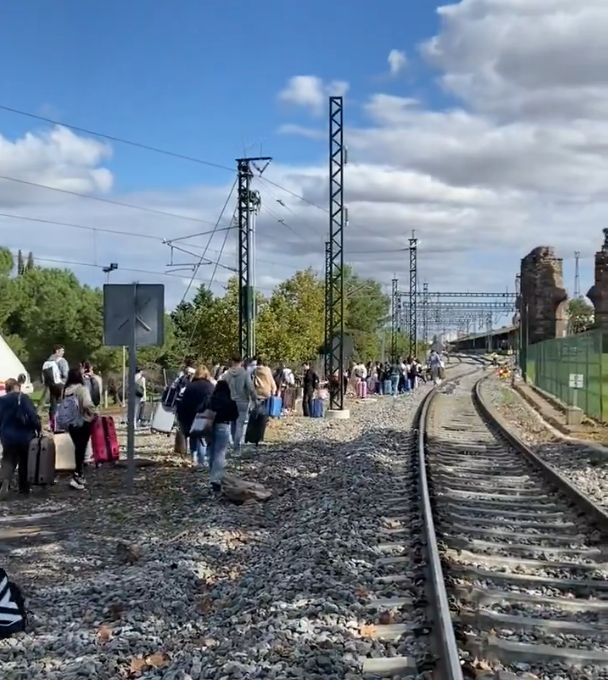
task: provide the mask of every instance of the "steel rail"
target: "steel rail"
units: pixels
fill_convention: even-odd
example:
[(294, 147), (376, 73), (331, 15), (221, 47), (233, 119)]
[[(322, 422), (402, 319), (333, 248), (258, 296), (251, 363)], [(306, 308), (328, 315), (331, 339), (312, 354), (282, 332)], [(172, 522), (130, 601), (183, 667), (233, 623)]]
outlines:
[(482, 414), (508, 443), (527, 458), (541, 473), (548, 482), (555, 488), (568, 496), (582, 509), (589, 514), (594, 522), (604, 534), (608, 534), (608, 513), (580, 490), (558, 471), (539, 456), (522, 440), (510, 430), (503, 418), (484, 400), (481, 394), (481, 386), (490, 376), (485, 376), (475, 383), (473, 391), (474, 402)]
[[(429, 410), (433, 401), (439, 392), (435, 386), (425, 397), (420, 407), (417, 420), (418, 430), (418, 455), (421, 507), (425, 531), (431, 594), (434, 601), (431, 606), (435, 619), (434, 623), (435, 633), (439, 648), (437, 649), (441, 680), (463, 680), (459, 651), (454, 631), (436, 533), (426, 466), (426, 433)], [(447, 379), (443, 384), (450, 383), (479, 370), (479, 366), (473, 370)]]

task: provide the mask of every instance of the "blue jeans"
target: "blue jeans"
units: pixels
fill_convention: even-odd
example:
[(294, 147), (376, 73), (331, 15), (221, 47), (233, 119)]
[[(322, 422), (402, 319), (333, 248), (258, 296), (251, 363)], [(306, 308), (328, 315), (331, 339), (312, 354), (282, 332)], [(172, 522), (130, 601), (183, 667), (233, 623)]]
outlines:
[(223, 477), (226, 460), (226, 454), (230, 440), (230, 434), (231, 426), (227, 423), (219, 423), (214, 425), (209, 442), (208, 449), (210, 476), (210, 483), (220, 483)]
[(189, 444), (193, 465), (197, 466), (201, 466), (206, 463), (207, 451), (207, 446), (205, 441), (202, 437), (190, 436), (189, 439)]
[(400, 375), (395, 375), (391, 376), (391, 386), (393, 396), (398, 394), (398, 388), (400, 379)]
[(249, 409), (249, 402), (241, 401), (237, 401), (238, 418), (230, 424), (229, 430), (231, 435), (233, 445), (236, 450), (240, 450), (245, 438), (246, 426), (248, 421)]

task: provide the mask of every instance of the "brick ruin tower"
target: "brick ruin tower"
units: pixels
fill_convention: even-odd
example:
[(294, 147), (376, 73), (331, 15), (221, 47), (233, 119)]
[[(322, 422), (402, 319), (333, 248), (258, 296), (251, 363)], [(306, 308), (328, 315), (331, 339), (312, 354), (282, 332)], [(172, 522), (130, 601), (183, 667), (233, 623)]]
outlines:
[(587, 296), (591, 301), (595, 309), (595, 326), (605, 331), (608, 330), (608, 229), (603, 229), (604, 238), (604, 242), (600, 250), (595, 253), (595, 269), (594, 284), (589, 291)]

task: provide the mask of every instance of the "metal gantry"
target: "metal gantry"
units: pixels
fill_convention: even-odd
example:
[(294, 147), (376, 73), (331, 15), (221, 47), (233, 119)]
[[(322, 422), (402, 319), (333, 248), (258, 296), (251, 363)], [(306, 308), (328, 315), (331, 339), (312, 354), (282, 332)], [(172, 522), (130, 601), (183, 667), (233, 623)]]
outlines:
[(329, 273), (329, 340), (330, 344), (329, 371), (332, 378), (337, 374), (338, 380), (330, 380), (330, 409), (343, 410), (344, 404), (344, 346), (343, 342), (344, 330), (344, 288), (343, 271), (344, 267), (343, 240), (345, 222), (344, 197), (344, 173), (345, 153), (343, 135), (343, 97), (333, 95), (329, 100), (329, 213), (330, 217), (329, 230), (330, 234)]
[[(238, 191), (237, 198), (238, 254), (239, 314), (239, 352), (242, 358), (253, 357), (255, 353), (255, 291), (254, 268), (254, 234), (252, 226), (252, 214), (260, 205), (259, 193), (251, 191), (251, 181), (253, 176), (252, 165), (262, 173), (272, 159), (267, 157), (236, 158), (238, 179), (237, 186)], [(263, 167), (256, 167), (255, 163), (265, 163)]]
[(408, 316), (409, 330), (409, 355), (412, 357), (416, 355), (417, 335), (417, 247), (418, 241), (415, 236), (415, 232), (412, 232), (412, 236), (409, 240), (410, 271), (409, 272), (409, 304), (408, 308), (409, 312)]

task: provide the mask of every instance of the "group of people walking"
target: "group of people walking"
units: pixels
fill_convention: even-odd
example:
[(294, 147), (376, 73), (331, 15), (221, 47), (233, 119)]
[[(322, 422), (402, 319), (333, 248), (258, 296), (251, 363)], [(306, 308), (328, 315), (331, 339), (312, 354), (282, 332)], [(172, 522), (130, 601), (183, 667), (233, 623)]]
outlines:
[[(100, 402), (101, 380), (95, 373), (90, 362), (81, 362), (77, 367), (69, 368), (62, 346), (57, 345), (42, 368), (42, 379), (49, 397), (49, 428), (53, 433), (59, 429), (68, 433), (73, 443), (75, 467), (69, 483), (71, 488), (82, 491), (87, 488), (84, 473), (86, 452), (91, 434), (91, 423), (95, 419)], [(20, 493), (27, 494), (30, 490), (28, 479), (28, 459), (30, 443), (42, 434), (42, 424), (36, 408), (30, 397), (22, 392), (22, 386), (25, 380), (10, 379), (5, 382), (5, 396), (0, 398), (0, 441), (3, 449), (2, 462), (0, 466), (0, 497), (6, 497), (16, 467), (18, 471), (18, 488)]]

